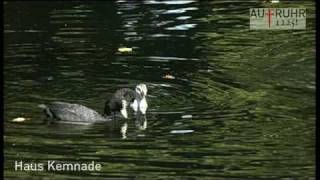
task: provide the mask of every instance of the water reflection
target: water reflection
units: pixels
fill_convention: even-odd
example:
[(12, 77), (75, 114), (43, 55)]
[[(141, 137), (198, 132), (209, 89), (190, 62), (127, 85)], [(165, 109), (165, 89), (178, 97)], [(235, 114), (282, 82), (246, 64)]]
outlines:
[(126, 121), (121, 127), (120, 134), (121, 132), (122, 138), (122, 139), (126, 139), (127, 137), (127, 129), (128, 125)]
[(136, 114), (136, 118), (135, 122), (136, 126), (139, 130), (146, 130), (147, 128), (147, 119), (146, 114), (141, 114), (143, 113), (139, 112)]
[[(147, 129), (147, 121), (146, 114), (138, 113), (135, 118), (134, 122), (135, 126), (136, 129), (140, 131), (143, 131)], [(126, 121), (121, 125), (120, 132), (120, 133), (122, 137), (122, 139), (127, 139), (128, 135), (127, 136), (128, 132), (127, 134), (129, 123)], [(146, 135), (144, 134), (139, 133), (135, 136), (140, 137), (142, 137)]]
[[(143, 131), (147, 129), (147, 121), (146, 114), (142, 114), (142, 113), (138, 111), (135, 115), (133, 119), (129, 121), (132, 121), (134, 119), (135, 128), (138, 130), (139, 130)], [(122, 139), (127, 139), (128, 133), (127, 134), (129, 123), (131, 123), (127, 121), (129, 120), (125, 120), (122, 124), (120, 128), (120, 133), (122, 137)], [(143, 134), (139, 134), (136, 136), (144, 136)]]

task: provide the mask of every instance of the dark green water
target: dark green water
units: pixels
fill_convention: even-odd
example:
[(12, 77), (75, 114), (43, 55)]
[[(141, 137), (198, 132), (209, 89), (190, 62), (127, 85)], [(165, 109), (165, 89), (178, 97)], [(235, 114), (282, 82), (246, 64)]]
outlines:
[[(315, 162), (315, 11), (313, 1), (290, 1), (272, 5), (257, 1), (222, 1), (196, 2), (192, 1), (163, 1), (67, 2), (4, 2), (4, 109), (5, 179), (189, 179), (315, 179)], [(149, 90), (148, 98), (149, 108), (145, 119), (119, 120), (111, 123), (86, 126), (64, 125), (48, 125), (43, 123), (43, 114), (36, 105), (53, 101), (64, 101), (82, 104), (102, 112), (105, 99), (120, 87), (132, 87), (141, 82), (147, 83)], [(308, 12), (307, 30), (291, 30), (257, 31), (249, 30), (249, 8), (272, 7), (306, 7)], [(14, 161), (45, 162), (52, 160), (63, 162), (95, 162), (103, 164), (102, 170), (94, 172), (46, 171), (38, 172), (14, 171)], [(133, 53), (118, 53), (118, 47), (133, 47)], [(10, 122), (15, 117), (26, 117), (32, 119), (19, 123)], [(175, 79), (162, 78), (167, 74), (173, 75)], [(126, 126), (126, 133), (120, 132)], [(140, 128), (145, 123), (146, 129)]]

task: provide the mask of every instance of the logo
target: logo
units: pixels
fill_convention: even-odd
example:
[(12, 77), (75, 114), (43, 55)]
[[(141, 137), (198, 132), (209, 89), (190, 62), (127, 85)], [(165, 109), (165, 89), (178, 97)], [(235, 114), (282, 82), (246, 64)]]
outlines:
[(251, 8), (250, 11), (250, 29), (254, 30), (265, 29), (284, 29), (282, 30), (289, 29), (305, 29), (306, 27), (306, 9), (304, 8)]

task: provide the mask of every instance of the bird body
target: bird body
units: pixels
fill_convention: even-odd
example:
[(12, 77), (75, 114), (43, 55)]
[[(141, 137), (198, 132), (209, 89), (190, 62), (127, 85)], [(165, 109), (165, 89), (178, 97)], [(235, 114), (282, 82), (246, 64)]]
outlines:
[(40, 108), (42, 108), (47, 116), (47, 118), (61, 120), (61, 121), (82, 122), (95, 122), (110, 121), (111, 119), (107, 117), (101, 115), (97, 112), (89, 108), (82, 105), (63, 102), (53, 102), (45, 106), (44, 104), (39, 105)]
[(127, 107), (129, 103), (135, 112), (141, 111), (144, 115), (148, 106), (146, 99), (147, 89), (145, 84), (137, 84), (135, 91), (131, 89), (127, 88), (123, 88), (116, 91), (106, 103), (105, 102), (104, 114), (102, 115), (97, 112), (96, 111), (82, 105), (63, 102), (53, 102), (47, 105), (42, 104), (38, 106), (43, 109), (45, 114), (46, 114), (47, 118), (53, 119), (57, 119), (58, 121), (75, 122), (85, 122), (90, 123), (107, 121), (111, 121), (111, 115), (114, 117), (119, 111), (124, 118), (128, 118)]
[(129, 103), (132, 103), (135, 99), (137, 95), (136, 96), (136, 92), (128, 88), (123, 88), (118, 90), (117, 90), (108, 101), (106, 101), (105, 105), (104, 114), (109, 115), (114, 115), (115, 112), (120, 112), (124, 118), (128, 118), (128, 114), (126, 109)]

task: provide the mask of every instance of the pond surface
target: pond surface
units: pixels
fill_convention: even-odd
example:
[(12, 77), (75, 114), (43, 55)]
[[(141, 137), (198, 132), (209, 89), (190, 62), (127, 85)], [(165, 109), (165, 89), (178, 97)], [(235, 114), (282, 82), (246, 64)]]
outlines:
[[(52, 179), (109, 179), (284, 179), (314, 179), (315, 169), (315, 12), (313, 1), (290, 1), (272, 5), (261, 1), (213, 1), (200, 3), (192, 0), (178, 1), (118, 1), (110, 2), (4, 2), (4, 113), (5, 179)], [(86, 126), (59, 124), (47, 125), (38, 104), (54, 101), (63, 101), (81, 104), (102, 112), (105, 99), (118, 89), (124, 87), (134, 88), (136, 83), (147, 83), (149, 108), (145, 118), (131, 116), (128, 120), (119, 120), (109, 123)], [(249, 7), (307, 7), (307, 30), (265, 30), (257, 31), (249, 30)], [(46, 163), (48, 159), (60, 162), (94, 162), (102, 164), (102, 170), (93, 172), (51, 171), (14, 171), (14, 161)], [(15, 117), (25, 117), (31, 119), (18, 123), (11, 122)], [(118, 48), (131, 47), (128, 52), (119, 52)]]

